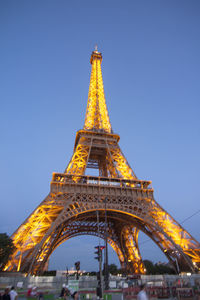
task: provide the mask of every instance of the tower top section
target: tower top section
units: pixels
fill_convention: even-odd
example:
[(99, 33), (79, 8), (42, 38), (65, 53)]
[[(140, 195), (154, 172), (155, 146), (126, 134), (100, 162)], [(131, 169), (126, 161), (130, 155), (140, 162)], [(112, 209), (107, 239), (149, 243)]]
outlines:
[(102, 61), (102, 55), (99, 51), (98, 53), (97, 46), (95, 46), (95, 50), (93, 51), (91, 57), (90, 61), (91, 65), (94, 59), (99, 59), (101, 63)]
[(91, 73), (89, 89), (88, 97), (86, 114), (85, 119), (84, 130), (99, 132), (112, 133), (112, 130), (108, 113), (104, 92), (102, 73), (101, 66), (102, 58), (102, 54), (98, 51), (96, 46), (95, 49), (92, 53), (90, 61), (91, 65)]

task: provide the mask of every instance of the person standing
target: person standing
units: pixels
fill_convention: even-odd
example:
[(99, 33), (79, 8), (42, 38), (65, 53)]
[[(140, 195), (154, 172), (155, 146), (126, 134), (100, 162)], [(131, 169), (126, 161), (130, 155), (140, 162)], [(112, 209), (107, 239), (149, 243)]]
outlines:
[(10, 298), (10, 300), (17, 300), (18, 296), (17, 291), (16, 293), (15, 289), (13, 285), (11, 288), (10, 294), (9, 292)]
[(137, 300), (149, 300), (149, 299), (146, 292), (145, 287), (145, 286), (143, 283), (140, 287), (140, 290), (137, 296)]
[(2, 300), (10, 300), (9, 289), (10, 288), (6, 288), (3, 295), (2, 296)]
[(65, 289), (66, 285), (64, 284), (63, 283), (62, 287), (59, 298), (63, 298), (65, 293)]

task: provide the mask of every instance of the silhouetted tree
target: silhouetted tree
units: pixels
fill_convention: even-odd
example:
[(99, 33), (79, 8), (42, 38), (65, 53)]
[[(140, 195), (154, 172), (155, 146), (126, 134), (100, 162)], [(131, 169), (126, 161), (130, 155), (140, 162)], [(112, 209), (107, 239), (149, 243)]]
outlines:
[(119, 272), (119, 271), (116, 265), (114, 264), (110, 264), (109, 266), (108, 264), (108, 269), (109, 273), (113, 275), (117, 275)]
[(148, 275), (149, 274), (155, 274), (155, 267), (153, 263), (154, 262), (152, 262), (149, 260), (144, 260), (143, 262), (145, 266), (146, 270), (146, 274)]
[(3, 269), (6, 264), (8, 260), (10, 255), (14, 252), (15, 248), (15, 247), (11, 238), (5, 233), (0, 233), (0, 270), (4, 270)]
[(47, 271), (44, 271), (42, 275), (40, 276), (56, 276), (56, 270), (51, 270)]
[(96, 276), (97, 272), (96, 271), (92, 271), (90, 272), (85, 272), (81, 275), (88, 276)]
[(149, 274), (155, 275), (156, 274), (175, 274), (175, 272), (173, 268), (168, 265), (161, 263), (160, 264), (158, 263), (155, 264), (149, 260), (145, 260), (143, 261), (146, 269), (146, 273)]
[(164, 264), (160, 264), (156, 263), (155, 266), (155, 274), (175, 274), (175, 270), (171, 267), (168, 265)]

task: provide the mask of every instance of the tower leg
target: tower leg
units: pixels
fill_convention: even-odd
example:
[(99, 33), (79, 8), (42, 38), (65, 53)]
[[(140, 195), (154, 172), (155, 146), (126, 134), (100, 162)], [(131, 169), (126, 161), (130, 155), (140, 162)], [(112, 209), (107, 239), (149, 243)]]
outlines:
[(124, 227), (121, 233), (121, 240), (123, 247), (127, 272), (130, 273), (141, 274), (145, 274), (145, 268), (143, 263), (142, 260), (138, 246), (138, 236), (139, 230), (135, 227), (133, 228), (129, 226), (125, 226), (127, 227)]

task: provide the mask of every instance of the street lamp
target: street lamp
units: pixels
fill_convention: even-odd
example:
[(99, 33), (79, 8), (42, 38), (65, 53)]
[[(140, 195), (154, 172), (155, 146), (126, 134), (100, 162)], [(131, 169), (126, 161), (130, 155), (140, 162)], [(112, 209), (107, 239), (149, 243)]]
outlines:
[(105, 204), (105, 250), (104, 267), (104, 276), (105, 290), (108, 290), (109, 288), (109, 280), (108, 263), (108, 234), (107, 217), (107, 198), (106, 196), (104, 200)]
[(68, 286), (68, 277), (69, 273), (68, 270), (68, 266), (66, 266), (66, 283)]

